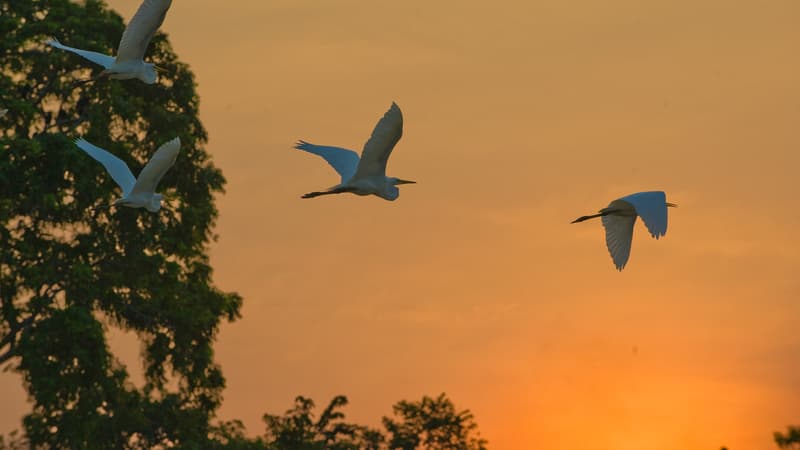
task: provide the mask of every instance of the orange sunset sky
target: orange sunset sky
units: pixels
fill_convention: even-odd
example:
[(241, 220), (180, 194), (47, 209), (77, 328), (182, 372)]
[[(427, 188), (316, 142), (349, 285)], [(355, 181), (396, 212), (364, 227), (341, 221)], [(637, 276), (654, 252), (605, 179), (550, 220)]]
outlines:
[[(227, 193), (219, 198), (218, 240), (210, 249), (217, 286), (244, 295), (243, 319), (222, 327), (216, 348), (227, 382), (220, 419), (242, 418), (252, 435), (263, 433), (262, 414), (284, 412), (297, 394), (311, 396), (321, 408), (336, 394), (348, 395), (347, 420), (376, 426), (395, 401), (446, 392), (460, 408), (470, 408), (491, 450), (592, 448), (613, 450), (776, 449), (771, 433), (800, 422), (800, 180), (800, 4), (797, 0), (745, 1), (701, 0), (509, 0), (505, 1), (175, 0), (161, 29), (197, 76), (202, 119), (211, 137), (207, 147), (228, 180)], [(299, 195), (338, 183), (337, 175), (320, 158), (290, 148), (297, 139), (359, 150), (393, 100), (403, 109), (406, 129), (390, 160), (387, 174), (419, 182), (402, 187), (398, 201), (342, 195), (302, 201)], [(667, 237), (656, 241), (637, 223), (629, 266), (617, 273), (606, 250), (600, 222), (568, 223), (625, 194), (662, 189), (679, 208), (670, 210)], [(18, 374), (1, 373), (0, 433), (18, 428), (27, 400)], [(135, 373), (139, 348), (135, 337), (113, 330), (115, 350)], [(112, 0), (108, 4), (129, 21), (141, 0)]]

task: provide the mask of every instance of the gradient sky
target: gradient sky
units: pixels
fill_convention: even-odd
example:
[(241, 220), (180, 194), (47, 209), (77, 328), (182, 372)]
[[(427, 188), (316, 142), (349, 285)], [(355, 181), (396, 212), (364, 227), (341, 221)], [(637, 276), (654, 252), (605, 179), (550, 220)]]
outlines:
[[(210, 248), (217, 285), (244, 295), (243, 319), (223, 326), (216, 349), (228, 382), (220, 418), (242, 418), (251, 434), (262, 433), (261, 414), (284, 412), (297, 394), (313, 397), (321, 407), (337, 394), (349, 396), (348, 420), (376, 425), (396, 401), (446, 392), (460, 408), (470, 408), (493, 450), (591, 448), (620, 450), (773, 449), (772, 433), (800, 420), (800, 239), (800, 180), (800, 3), (796, 0), (749, 1), (697, 0), (554, 0), (373, 2), (349, 0), (175, 0), (163, 26), (178, 54), (198, 75), (202, 119), (210, 134), (209, 151), (228, 179), (227, 194), (219, 198), (218, 242)], [(394, 100), (404, 110), (405, 132), (390, 161), (388, 175), (419, 181), (403, 187), (397, 202), (346, 195), (301, 201), (300, 194), (336, 184), (337, 176), (320, 158), (290, 148), (297, 139), (361, 150), (374, 125)], [(671, 211), (668, 236), (656, 242), (638, 222), (628, 268), (617, 273), (605, 248), (601, 223), (568, 224), (573, 218), (596, 211), (618, 197), (643, 190), (662, 190), (680, 207)], [(0, 373), (0, 433), (16, 428), (26, 405), (18, 374)], [(115, 332), (114, 346), (135, 372), (139, 347), (133, 337)], [(108, 1), (128, 21), (140, 0)]]

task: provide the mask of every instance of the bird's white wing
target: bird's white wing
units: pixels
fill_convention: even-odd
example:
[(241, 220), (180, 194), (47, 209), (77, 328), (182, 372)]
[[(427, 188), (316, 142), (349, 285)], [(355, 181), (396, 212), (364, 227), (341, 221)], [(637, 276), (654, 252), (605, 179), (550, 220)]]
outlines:
[(619, 199), (630, 203), (635, 209), (637, 214), (641, 217), (652, 237), (657, 239), (666, 234), (667, 229), (668, 217), (665, 192), (659, 191), (650, 191), (633, 194)]
[(359, 163), (359, 157), (357, 153), (351, 150), (337, 147), (315, 145), (301, 140), (296, 144), (294, 148), (306, 151), (313, 154), (320, 156), (326, 160), (336, 171), (341, 177), (342, 184), (352, 178), (355, 173)]
[(92, 144), (82, 138), (75, 140), (77, 146), (103, 165), (114, 181), (119, 185), (123, 192), (123, 196), (127, 196), (133, 188), (136, 180), (125, 162), (107, 151)]
[(56, 48), (68, 51), (79, 55), (93, 62), (102, 66), (107, 69), (111, 67), (115, 61), (114, 57), (91, 51), (78, 49), (64, 45), (54, 38), (50, 38), (45, 43)]
[(152, 38), (165, 19), (166, 14), (171, 4), (172, 0), (144, 0), (133, 17), (129, 22), (122, 36), (117, 53), (117, 60), (121, 62), (128, 61), (138, 61), (143, 59), (147, 48)]
[(154, 193), (157, 186), (167, 171), (174, 163), (180, 149), (180, 140), (177, 136), (176, 138), (160, 146), (150, 160), (141, 171), (132, 190), (132, 194), (141, 193)]
[(5, 116), (8, 111), (8, 109), (0, 109), (0, 117), (1, 117)]
[(634, 225), (636, 220), (636, 215), (625, 216), (613, 215), (602, 216), (602, 223), (605, 229), (606, 235), (606, 242), (608, 250), (615, 264), (616, 268), (620, 271), (624, 268), (629, 258), (631, 248)]
[(367, 142), (362, 152), (361, 158), (356, 172), (354, 177), (385, 176), (385, 171), (388, 159), (394, 147), (402, 136), (403, 126), (403, 119), (401, 111), (397, 104), (393, 102), (390, 108), (378, 122), (370, 138)]

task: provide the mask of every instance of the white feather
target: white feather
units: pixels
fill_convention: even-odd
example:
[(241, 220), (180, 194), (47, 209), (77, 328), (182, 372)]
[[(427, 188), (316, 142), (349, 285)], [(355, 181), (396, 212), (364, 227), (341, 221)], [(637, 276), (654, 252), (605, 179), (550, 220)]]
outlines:
[(665, 193), (661, 191), (650, 191), (646, 192), (642, 192), (623, 197), (619, 199), (632, 205), (635, 210), (637, 215), (641, 217), (652, 237), (657, 239), (666, 234), (668, 220), (668, 216)]
[(71, 52), (79, 55), (93, 62), (102, 66), (107, 69), (113, 65), (115, 60), (114, 57), (91, 51), (74, 48), (61, 44), (56, 38), (50, 38), (45, 43), (56, 48)]
[(129, 22), (124, 32), (120, 41), (117, 53), (117, 61), (121, 63), (129, 61), (140, 61), (144, 58), (148, 45), (158, 29), (162, 24), (171, 5), (172, 0), (144, 0), (133, 17)]
[(608, 250), (617, 269), (621, 271), (625, 267), (630, 255), (634, 225), (636, 220), (636, 216), (624, 216), (608, 215), (602, 217), (602, 223), (605, 229), (606, 243)]
[(147, 84), (154, 84), (157, 78), (154, 66), (149, 63), (145, 63), (143, 59), (148, 46), (152, 38), (162, 23), (171, 4), (171, 0), (144, 0), (124, 31), (118, 47), (116, 58), (99, 53), (65, 46), (53, 38), (46, 41), (47, 44), (60, 49), (72, 52), (104, 67), (103, 75), (122, 80), (136, 78)]
[(142, 193), (154, 193), (158, 184), (166, 173), (174, 164), (180, 149), (180, 140), (177, 136), (176, 138), (161, 145), (145, 166), (140, 173), (132, 190), (131, 195)]
[(606, 245), (617, 269), (621, 271), (627, 264), (630, 254), (634, 227), (637, 215), (642, 218), (651, 235), (657, 239), (667, 233), (667, 207), (676, 205), (666, 203), (666, 194), (661, 191), (649, 191), (632, 194), (612, 201), (607, 207), (600, 210), (599, 214), (579, 217), (572, 223), (579, 222), (600, 216), (606, 233)]
[(402, 135), (403, 131), (403, 117), (399, 107), (393, 102), (390, 108), (378, 122), (364, 147), (360, 159), (356, 153), (350, 150), (337, 147), (317, 146), (301, 140), (295, 147), (323, 157), (341, 176), (341, 183), (327, 191), (306, 193), (302, 198), (310, 198), (322, 195), (335, 194), (348, 192), (358, 195), (375, 195), (387, 200), (392, 201), (398, 198), (400, 192), (396, 185), (415, 182), (396, 178), (386, 177), (386, 167), (390, 154)]
[(403, 128), (403, 116), (397, 104), (393, 102), (390, 108), (376, 125), (369, 140), (365, 144), (354, 178), (364, 178), (374, 176), (385, 176), (385, 172), (389, 157), (393, 149), (402, 136)]
[(103, 165), (111, 177), (119, 186), (123, 192), (123, 198), (130, 194), (136, 182), (136, 179), (125, 162), (107, 151), (92, 144), (82, 138), (75, 141), (77, 146)]
[(344, 183), (353, 177), (359, 164), (359, 157), (357, 153), (351, 150), (338, 147), (315, 145), (301, 140), (296, 144), (294, 148), (306, 151), (310, 153), (315, 154), (323, 158), (334, 168), (341, 178), (341, 183)]
[(103, 149), (93, 145), (81, 138), (75, 141), (76, 145), (103, 165), (111, 176), (123, 191), (122, 197), (113, 204), (137, 208), (143, 207), (154, 213), (160, 209), (161, 195), (155, 192), (157, 186), (167, 171), (174, 163), (180, 148), (180, 139), (176, 138), (160, 146), (142, 170), (136, 180), (126, 164), (122, 160)]

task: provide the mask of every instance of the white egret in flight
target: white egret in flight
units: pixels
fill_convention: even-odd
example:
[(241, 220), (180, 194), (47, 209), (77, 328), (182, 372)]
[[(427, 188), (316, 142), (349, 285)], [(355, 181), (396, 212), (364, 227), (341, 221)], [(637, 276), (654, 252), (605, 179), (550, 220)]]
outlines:
[(74, 142), (77, 146), (103, 165), (112, 178), (122, 189), (122, 197), (114, 202), (112, 206), (125, 206), (135, 208), (143, 207), (152, 212), (157, 212), (161, 207), (162, 194), (155, 193), (156, 187), (166, 172), (174, 163), (180, 148), (180, 139), (176, 137), (159, 148), (141, 171), (138, 178), (135, 178), (125, 162), (105, 150), (95, 146), (81, 138)]
[(105, 68), (98, 77), (108, 76), (114, 79), (128, 79), (137, 78), (147, 84), (152, 84), (157, 80), (155, 64), (143, 62), (146, 50), (153, 36), (163, 22), (172, 0), (144, 0), (126, 28), (120, 41), (116, 58), (96, 52), (78, 49), (64, 45), (54, 38), (49, 39), (46, 43), (54, 47), (77, 54)]
[(368, 195), (372, 194), (390, 201), (395, 200), (399, 195), (399, 190), (396, 185), (416, 182), (386, 176), (385, 172), (388, 159), (394, 147), (402, 136), (403, 120), (400, 108), (393, 102), (390, 108), (376, 125), (371, 136), (365, 145), (360, 158), (356, 152), (342, 148), (316, 145), (300, 140), (295, 148), (321, 156), (336, 170), (341, 177), (341, 183), (326, 191), (306, 193), (302, 198), (311, 198), (323, 195), (336, 194), (348, 192), (360, 195)]
[(593, 218), (600, 217), (606, 233), (606, 242), (608, 250), (618, 270), (622, 271), (628, 261), (630, 253), (634, 226), (637, 216), (641, 217), (653, 238), (658, 239), (666, 234), (667, 228), (667, 207), (674, 207), (678, 205), (667, 203), (665, 193), (661, 191), (650, 191), (632, 194), (613, 201), (607, 207), (600, 210), (598, 214), (582, 216), (571, 223), (581, 222)]
[(5, 116), (8, 111), (8, 109), (0, 109), (0, 118), (4, 116)]

